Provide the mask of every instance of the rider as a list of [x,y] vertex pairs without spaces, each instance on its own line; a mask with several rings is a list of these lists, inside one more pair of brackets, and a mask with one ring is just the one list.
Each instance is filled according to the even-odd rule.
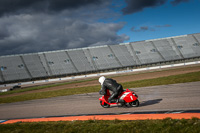
[[108,90],[112,91],[112,93],[110,97],[108,98],[108,102],[111,103],[117,103],[120,101],[117,99],[120,94],[122,93],[123,89],[122,85],[117,83],[115,80],[108,78],[103,77],[105,76],[101,76],[99,79],[99,81],[101,85],[101,90],[98,92],[102,95],[105,95],[107,91],[105,90],[110,89]]

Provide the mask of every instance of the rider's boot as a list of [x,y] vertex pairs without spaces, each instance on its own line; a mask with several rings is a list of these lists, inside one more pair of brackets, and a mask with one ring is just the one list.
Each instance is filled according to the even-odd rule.
[[111,99],[113,100],[109,100],[109,103],[118,103],[118,99]]
[[126,107],[126,104],[124,100],[120,99],[119,100],[120,105],[121,103],[121,107]]

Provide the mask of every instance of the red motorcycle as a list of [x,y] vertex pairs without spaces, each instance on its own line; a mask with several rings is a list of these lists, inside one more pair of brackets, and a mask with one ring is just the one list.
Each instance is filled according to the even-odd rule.
[[[128,104],[133,107],[137,107],[139,106],[139,102],[137,94],[132,91],[131,91],[128,89],[125,90],[119,95],[118,100],[119,98],[119,103],[123,104],[126,105]],[[108,99],[110,96],[111,95],[108,89],[107,88],[107,92],[105,96],[104,94],[103,96],[99,98],[100,102],[100,105],[105,108],[109,108],[111,104],[112,105],[117,105],[118,103],[110,103],[109,104]]]

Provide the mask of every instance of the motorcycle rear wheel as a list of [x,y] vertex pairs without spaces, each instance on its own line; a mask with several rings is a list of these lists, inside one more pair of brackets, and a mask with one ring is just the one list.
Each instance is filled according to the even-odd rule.
[[109,104],[105,103],[102,105],[102,101],[100,101],[100,105],[105,108],[109,108],[111,106]]
[[129,103],[130,106],[134,107],[138,107],[139,105],[139,100],[138,99],[134,101]]

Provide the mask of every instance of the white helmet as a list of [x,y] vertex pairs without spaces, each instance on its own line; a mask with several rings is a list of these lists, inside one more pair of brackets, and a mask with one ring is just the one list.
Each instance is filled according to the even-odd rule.
[[101,86],[106,78],[103,76],[102,75],[99,79],[99,84],[100,82]]

